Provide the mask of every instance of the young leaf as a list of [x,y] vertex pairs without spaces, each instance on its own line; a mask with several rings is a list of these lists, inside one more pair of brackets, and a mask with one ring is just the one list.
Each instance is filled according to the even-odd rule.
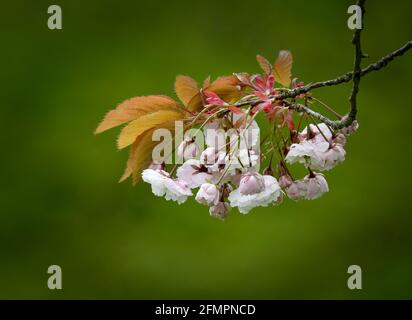
[[153,112],[160,110],[178,110],[179,108],[178,104],[174,100],[169,97],[165,96],[143,96],[139,97],[136,97],[126,100],[120,104],[113,110],[107,113],[106,115],[95,131],[95,135],[117,126],[133,120],[143,115],[148,113]]
[[[237,77],[233,76],[224,76],[217,79],[203,90],[211,91],[215,93],[222,99],[227,102],[237,98],[240,96],[240,92],[237,86],[240,83]],[[202,99],[200,93],[195,95],[188,104],[187,107],[189,111],[195,111],[199,109],[202,105]]]
[[206,91],[206,89],[203,93],[206,98],[207,103],[212,105],[219,106],[223,106],[227,105],[217,94],[211,91]]
[[209,85],[210,87],[210,82],[211,78],[209,75],[204,81],[202,87],[204,89],[206,89]]
[[260,55],[257,55],[256,57],[257,61],[262,69],[266,74],[270,74],[272,71],[272,66],[268,60],[264,57]]
[[223,100],[226,102],[229,102],[233,100],[238,98],[240,95],[240,91],[238,87],[239,83],[240,83],[239,79],[235,76],[231,75],[232,76],[224,76],[220,77],[210,84],[210,86],[206,89],[215,93]]
[[129,156],[127,161],[126,168],[122,176],[119,181],[119,183],[122,182],[128,178],[133,172],[134,171],[137,164],[137,155],[138,157],[137,149],[139,145],[143,138],[150,130],[148,130],[139,136],[131,146],[129,153]]
[[277,59],[274,65],[273,66],[273,71],[275,78],[276,82],[280,83],[281,85],[288,88],[291,82],[291,71],[293,60],[293,58],[291,52],[286,50],[281,50],[283,51],[280,51]]
[[[122,181],[131,175],[132,175],[133,182],[134,186],[140,179],[142,170],[146,168],[151,164],[152,160],[152,152],[154,148],[160,142],[156,141],[153,141],[152,136],[153,132],[158,128],[164,128],[174,132],[175,123],[172,120],[171,122],[162,123],[158,127],[150,129],[143,134],[135,141],[136,145],[132,145],[131,153],[133,148],[133,154],[130,155],[126,170],[122,177]],[[165,155],[166,159],[169,155]],[[171,144],[173,141],[170,141]]]
[[153,133],[156,129],[161,127],[169,130],[174,131],[174,122],[168,122],[146,131],[138,137],[135,141],[131,146],[127,163],[125,170],[122,176],[119,181],[119,183],[124,181],[133,174],[133,184],[136,184],[139,180],[141,171],[149,166],[152,161],[152,151],[155,146],[160,142],[156,141],[153,141],[152,137]]
[[195,95],[199,93],[199,89],[197,84],[196,81],[191,78],[187,76],[180,75],[176,77],[175,86],[175,91],[177,95],[184,105],[185,105],[186,107],[189,102]]
[[173,110],[160,110],[140,117],[130,122],[127,126],[123,128],[119,136],[117,143],[119,149],[125,148],[131,144],[143,133],[148,130],[161,124],[169,121],[173,121],[181,119],[183,115],[181,112]]

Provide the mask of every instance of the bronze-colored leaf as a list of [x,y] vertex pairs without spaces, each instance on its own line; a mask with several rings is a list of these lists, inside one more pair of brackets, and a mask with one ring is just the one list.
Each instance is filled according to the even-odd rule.
[[199,89],[197,84],[195,80],[194,81],[191,77],[180,75],[176,77],[175,86],[175,91],[177,95],[184,105],[186,106],[189,102],[195,95],[199,93]]
[[[239,81],[237,77],[232,75],[230,76],[224,76],[220,77],[214,81],[207,87],[203,88],[204,90],[211,91],[215,93],[222,99],[226,102],[230,102],[238,98],[241,93],[238,87]],[[203,104],[202,98],[200,93],[195,95],[188,104],[187,107],[189,111],[195,111],[201,108]]]
[[270,74],[272,71],[272,66],[268,60],[264,57],[260,55],[257,55],[256,57],[257,61],[262,69],[266,74]]
[[280,51],[277,59],[274,65],[273,66],[273,71],[275,78],[276,82],[280,83],[281,85],[288,88],[291,82],[291,70],[293,61],[293,57],[290,51],[285,50],[281,50],[283,51]]
[[131,146],[129,152],[129,156],[127,161],[126,168],[122,176],[119,181],[119,183],[122,182],[128,178],[133,172],[137,164],[137,155],[138,157],[137,148],[138,146],[142,140],[142,139],[149,130],[139,136]]
[[210,86],[211,77],[209,75],[204,81],[202,87],[204,89],[205,89]]
[[143,115],[148,113],[153,112],[160,110],[178,110],[179,108],[178,104],[172,98],[165,96],[143,96],[139,97],[135,97],[127,100],[118,105],[115,109],[107,113],[106,115],[95,131],[95,135],[117,126],[133,120]]
[[174,110],[162,110],[150,113],[149,113],[138,118],[132,121],[125,127],[122,129],[117,142],[119,150],[132,144],[141,134],[150,129],[157,126],[162,123],[170,121],[175,121],[181,119],[183,115],[180,111]]
[[[155,147],[160,142],[156,141],[153,141],[152,136],[154,131],[159,128],[164,128],[174,132],[175,126],[174,121],[161,124],[158,127],[149,129],[139,136],[132,145],[130,151],[128,159],[126,168],[119,182],[125,181],[128,177],[132,176],[134,185],[140,180],[141,176],[141,172],[151,164],[152,160],[152,152]],[[166,159],[169,155],[165,155]],[[170,143],[174,143],[171,140]]]

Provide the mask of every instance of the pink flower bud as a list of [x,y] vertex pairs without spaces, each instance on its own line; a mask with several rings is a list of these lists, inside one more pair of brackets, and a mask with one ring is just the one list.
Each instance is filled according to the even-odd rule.
[[223,219],[226,217],[229,212],[231,208],[229,204],[226,202],[219,202],[219,203],[211,207],[210,207],[209,211],[211,216],[218,218]]
[[314,173],[313,175],[309,175],[304,178],[304,182],[306,183],[307,188],[306,199],[313,200],[311,199],[316,199],[320,197],[325,193],[329,191],[327,182],[323,175],[318,173]]
[[355,119],[350,126],[345,127],[341,130],[343,134],[347,135],[351,135],[352,134],[356,131],[357,131],[359,127],[359,124]]
[[285,174],[283,175],[281,175],[278,180],[279,184],[282,189],[285,189],[290,186],[293,182],[293,181],[289,175]]
[[292,182],[286,190],[286,193],[290,199],[297,201],[298,200],[304,199],[307,191],[307,187],[305,183],[301,180],[297,180],[293,182]]
[[185,160],[196,158],[198,156],[199,152],[198,146],[192,138],[185,138],[178,147],[178,156],[183,158]]
[[201,163],[207,165],[211,165],[215,164],[218,159],[218,155],[214,147],[208,147],[201,153],[200,160]]
[[239,188],[240,193],[244,195],[256,194],[264,190],[265,186],[264,180],[262,176],[259,174],[255,172],[249,172],[245,174],[244,174],[240,181]]
[[195,198],[196,201],[202,204],[209,206],[213,205],[217,205],[219,201],[219,191],[215,184],[205,183],[200,186],[200,187],[198,192]]
[[344,134],[340,133],[339,133],[333,138],[333,142],[339,144],[343,146],[346,144],[346,138]]

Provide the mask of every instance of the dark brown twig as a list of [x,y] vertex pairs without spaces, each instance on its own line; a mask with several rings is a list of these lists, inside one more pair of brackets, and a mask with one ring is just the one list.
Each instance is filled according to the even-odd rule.
[[[318,82],[311,83],[305,86],[285,91],[279,94],[269,97],[272,101],[293,98],[306,93],[317,88],[333,86],[348,82],[354,79],[354,85],[352,89],[352,93],[350,98],[351,108],[348,115],[337,121],[334,121],[323,115],[303,105],[295,103],[289,105],[290,108],[300,112],[305,112],[330,126],[335,129],[340,129],[351,124],[356,118],[357,109],[356,102],[356,98],[359,88],[360,78],[368,74],[373,71],[377,71],[385,67],[397,57],[400,57],[412,48],[412,41],[408,41],[405,45],[398,49],[383,57],[375,63],[368,65],[365,69],[360,69],[360,61],[363,56],[360,45],[360,35],[361,29],[355,31],[354,37],[352,41],[355,46],[355,56],[354,71],[349,72],[334,79]],[[255,97],[251,99],[243,100],[235,104],[235,105],[239,107],[247,105],[255,105],[264,101]],[[362,9],[362,28],[363,26],[363,15],[365,11],[364,6],[365,0],[359,0],[358,3]]]
[[361,32],[363,28],[363,23],[365,11],[364,6],[365,0],[358,0],[357,4],[361,9],[361,28],[356,30],[353,38],[352,43],[355,47],[355,49],[353,79],[352,93],[349,99],[350,103],[350,109],[347,118],[344,122],[350,124],[356,119],[357,109],[357,95],[359,91],[359,86],[361,78],[361,61],[363,57],[361,46]]

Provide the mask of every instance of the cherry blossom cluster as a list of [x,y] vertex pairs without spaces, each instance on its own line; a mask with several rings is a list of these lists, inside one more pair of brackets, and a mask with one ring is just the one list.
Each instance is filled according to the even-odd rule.
[[[358,126],[356,121],[340,130],[335,130],[323,122],[316,123],[304,113],[291,108],[292,99],[275,100],[273,97],[289,88],[276,86],[277,82],[272,68],[264,68],[265,74],[250,75],[245,73],[235,74],[237,81],[237,87],[242,96],[234,101],[226,101],[213,91],[201,91],[203,104],[202,109],[190,117],[201,123],[196,132],[202,131],[204,135],[205,149],[198,142],[198,137],[194,135],[187,135],[177,148],[177,156],[185,161],[180,165],[176,164],[170,171],[161,159],[154,159],[150,167],[142,171],[142,179],[151,185],[154,194],[183,204],[189,197],[194,196],[197,202],[208,207],[211,215],[222,219],[226,217],[232,208],[237,208],[240,213],[246,214],[254,208],[280,204],[285,196],[295,201],[317,199],[330,190],[323,172],[329,170],[345,160],[345,152],[346,137],[355,131]],[[270,128],[269,133],[262,139],[257,119],[258,113],[268,120]],[[299,180],[290,173],[294,164],[304,165],[308,174]],[[317,101],[309,92],[293,98],[293,102],[300,100],[307,106]],[[289,83],[292,88],[303,87],[303,83],[294,79]],[[305,121],[307,126],[299,130]]]
[[[286,196],[294,201],[317,199],[330,190],[324,173],[344,161],[346,156],[345,148],[347,137],[358,129],[358,124],[352,113],[342,116],[331,107],[313,95],[308,85],[291,76],[293,58],[289,51],[281,51],[273,65],[264,57],[258,55],[257,60],[263,72],[259,74],[237,73],[227,76],[220,77],[213,81],[208,77],[200,88],[195,80],[187,76],[177,76],[174,89],[182,104],[169,97],[160,95],[134,97],[119,104],[116,109],[108,112],[95,131],[99,133],[119,125],[126,124],[121,131],[117,143],[119,149],[130,146],[129,158],[121,182],[131,176],[134,184],[142,180],[150,185],[154,195],[182,204],[191,196],[200,204],[208,207],[210,215],[224,219],[234,207],[243,215],[255,208],[280,204]],[[336,119],[332,120],[315,110],[323,108]],[[303,166],[306,171],[303,175],[296,170],[295,166]]]
[[[175,92],[180,101],[163,95],[138,96],[124,101],[107,113],[96,129],[96,134],[124,124],[116,144],[119,150],[130,146],[129,158],[120,182],[132,177],[133,185],[142,180],[150,184],[154,195],[183,204],[191,195],[200,204],[208,207],[212,216],[224,219],[233,207],[245,214],[255,208],[280,204],[286,196],[295,201],[316,199],[328,192],[329,188],[324,172],[330,170],[345,160],[347,137],[358,129],[357,114],[357,97],[361,78],[386,66],[395,58],[403,55],[412,48],[412,41],[362,69],[361,62],[367,55],[362,52],[360,40],[363,27],[355,30],[352,41],[354,48],[354,63],[352,71],[330,80],[305,84],[292,76],[293,55],[287,50],[281,50],[273,64],[259,54],[256,59],[264,73],[259,74],[237,73],[212,80],[208,76],[200,87],[193,78],[181,75],[176,77]],[[343,117],[331,107],[312,94],[314,89],[338,85],[352,81],[352,90],[349,100],[350,108]],[[163,143],[159,143],[159,130],[167,130]],[[356,3],[361,9],[363,18],[365,1],[360,0]],[[176,135],[177,128],[183,128],[183,139]],[[267,122],[261,133],[261,121]],[[159,145],[165,149],[159,153]]]
[[[235,207],[242,213],[247,213],[255,207],[273,205],[281,203],[285,194],[294,201],[305,199],[309,200],[318,198],[329,191],[328,183],[321,172],[329,170],[344,161],[346,153],[344,149],[346,142],[346,136],[357,129],[357,121],[351,126],[335,133],[324,123],[310,124],[294,136],[294,141],[289,147],[283,160],[278,164],[279,172],[277,179],[271,165],[259,173],[261,159],[257,147],[261,141],[257,139],[247,146],[228,153],[225,149],[215,147],[206,134],[206,149],[201,152],[194,138],[187,138],[178,146],[178,154],[185,159],[184,164],[177,168],[175,177],[167,171],[164,164],[155,162],[147,169],[142,172],[143,181],[151,184],[153,194],[183,204],[189,197],[195,195],[196,202],[209,207],[210,215],[221,218],[225,218],[231,209]],[[301,179],[293,179],[286,165],[297,163],[304,165],[308,171],[308,175]],[[255,131],[255,137],[259,137],[260,130],[255,120],[247,131]],[[219,126],[219,120],[206,125],[207,132],[214,132],[209,128]],[[238,141],[232,139],[237,143],[242,144],[240,135]]]

